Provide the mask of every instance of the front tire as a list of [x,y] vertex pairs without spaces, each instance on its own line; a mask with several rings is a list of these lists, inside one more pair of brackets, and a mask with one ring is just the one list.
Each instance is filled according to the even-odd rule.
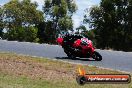
[[95,59],[97,61],[101,61],[102,60],[102,56],[96,51],[95,50],[92,56],[94,60]]

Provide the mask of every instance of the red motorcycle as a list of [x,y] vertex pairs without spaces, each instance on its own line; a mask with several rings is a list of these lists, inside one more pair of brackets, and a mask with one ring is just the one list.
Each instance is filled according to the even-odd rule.
[[91,40],[88,40],[88,38],[86,38],[80,35],[64,35],[66,36],[59,37],[57,38],[57,42],[61,45],[64,50],[64,51],[67,55],[68,57],[73,59],[77,57],[84,58],[92,58],[96,60],[96,61],[100,61],[102,60],[102,56],[96,51],[95,52],[95,48],[94,48]]

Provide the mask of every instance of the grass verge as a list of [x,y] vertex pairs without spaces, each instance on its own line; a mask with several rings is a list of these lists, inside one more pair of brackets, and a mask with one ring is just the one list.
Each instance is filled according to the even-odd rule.
[[[83,86],[78,85],[76,82],[76,77],[78,65],[74,64],[67,63],[56,60],[50,60],[45,58],[41,58],[26,56],[19,55],[8,53],[0,53],[0,88],[132,88],[132,83],[128,84],[87,84]],[[90,74],[94,72],[96,74],[123,74],[123,72],[121,72],[105,69],[98,68],[94,66],[85,66],[87,65],[83,66],[86,71]]]

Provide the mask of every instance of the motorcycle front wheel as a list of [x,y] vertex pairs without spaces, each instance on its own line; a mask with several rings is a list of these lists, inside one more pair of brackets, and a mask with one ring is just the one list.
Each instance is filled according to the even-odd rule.
[[95,50],[92,56],[92,58],[96,60],[97,61],[101,61],[102,60],[102,56],[96,51]]

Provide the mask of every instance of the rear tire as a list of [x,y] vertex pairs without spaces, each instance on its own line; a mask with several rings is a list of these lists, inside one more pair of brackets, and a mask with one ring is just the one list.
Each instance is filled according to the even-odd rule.
[[95,59],[97,61],[101,61],[102,60],[102,56],[96,51],[94,51],[93,56],[92,55],[93,59]]
[[70,52],[64,49],[64,52],[67,54],[68,58],[73,59],[77,58]]

